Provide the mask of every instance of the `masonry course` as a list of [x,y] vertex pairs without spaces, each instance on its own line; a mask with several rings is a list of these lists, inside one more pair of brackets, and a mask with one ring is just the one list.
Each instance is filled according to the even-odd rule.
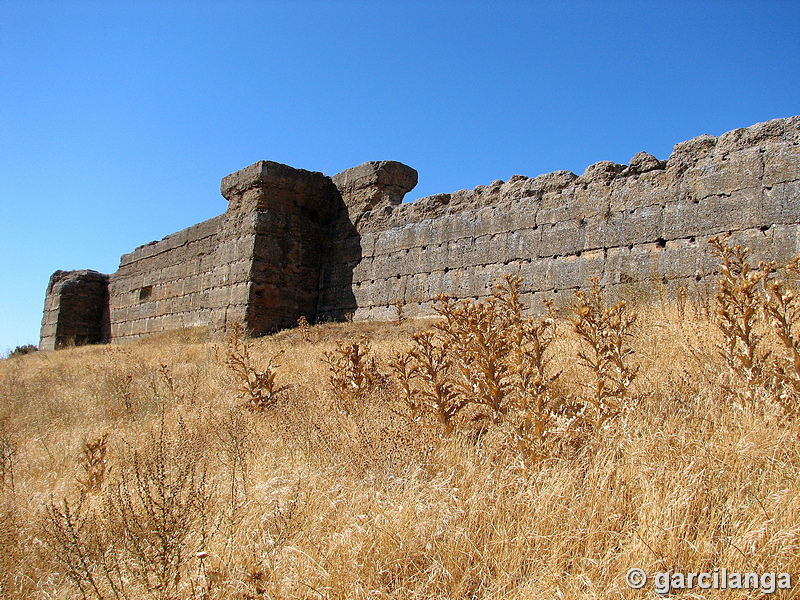
[[533,308],[544,298],[564,301],[596,276],[611,296],[633,296],[658,290],[708,287],[717,267],[708,250],[708,239],[725,231],[753,250],[754,258],[786,262],[800,251],[800,116],[766,122],[716,136],[703,135],[676,145],[668,161],[640,152],[625,166],[602,160],[579,175],[564,170],[531,178],[519,175],[472,189],[431,196],[404,204],[402,199],[418,182],[415,170],[395,161],[368,162],[331,177],[263,160],[222,179],[221,192],[229,203],[226,213],[140,247],[121,258],[119,270],[108,276],[89,271],[55,272],[47,290],[40,346],[48,350],[70,344],[129,340],[151,333],[199,325],[219,332],[236,320],[257,335],[294,325],[301,315],[312,321],[340,320],[350,313],[356,319],[392,320],[400,303],[408,316],[430,315],[437,294],[475,298],[488,296],[503,273],[523,276],[523,300]]

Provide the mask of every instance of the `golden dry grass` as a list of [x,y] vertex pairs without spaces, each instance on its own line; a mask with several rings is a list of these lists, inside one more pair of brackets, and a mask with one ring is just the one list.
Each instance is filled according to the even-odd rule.
[[[564,446],[531,463],[494,429],[471,429],[467,417],[451,436],[403,418],[402,393],[387,364],[428,323],[323,325],[251,341],[250,356],[262,368],[280,352],[274,384],[287,387],[265,411],[245,408],[236,374],[226,364],[226,344],[190,331],[119,346],[85,347],[0,360],[0,520],[0,598],[205,598],[412,599],[653,598],[652,584],[640,592],[626,587],[626,570],[701,572],[719,567],[741,572],[790,572],[794,583],[800,571],[799,424],[765,395],[746,404],[730,394],[732,375],[716,346],[725,340],[704,308],[708,299],[679,308],[671,304],[642,305],[630,343],[638,370],[623,411],[575,444]],[[356,342],[366,337],[381,377],[344,406],[330,382],[324,353],[336,353],[338,340]],[[568,320],[558,319],[551,368],[564,373],[554,382],[554,394],[577,398],[591,393],[591,376],[577,358],[582,344]],[[695,589],[674,592],[682,598],[761,598],[761,591]],[[780,353],[780,343],[764,340],[765,347]],[[795,597],[792,590],[776,593],[774,597]],[[96,449],[106,434],[106,451]]]

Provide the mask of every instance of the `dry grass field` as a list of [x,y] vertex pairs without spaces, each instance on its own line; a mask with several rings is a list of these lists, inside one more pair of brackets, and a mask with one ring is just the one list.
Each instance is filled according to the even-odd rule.
[[[239,330],[226,339],[210,340],[192,330],[123,345],[83,347],[0,360],[0,598],[213,599],[591,599],[656,597],[652,574],[662,572],[788,572],[795,587],[800,573],[800,306],[769,268],[748,268],[745,255],[721,241],[717,249],[724,271],[717,297],[675,297],[638,306],[606,305],[598,291],[575,296],[572,308],[529,319],[519,311],[513,277],[495,299],[478,304],[441,300],[439,320],[306,326],[250,341]],[[671,589],[677,598],[791,598],[795,590],[705,589]],[[625,573],[636,566],[652,576],[642,591],[628,588]]]

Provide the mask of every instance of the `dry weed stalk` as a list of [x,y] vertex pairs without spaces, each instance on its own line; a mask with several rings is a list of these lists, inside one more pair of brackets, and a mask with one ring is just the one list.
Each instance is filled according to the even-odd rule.
[[426,331],[413,335],[414,346],[409,350],[396,356],[390,365],[399,379],[403,391],[406,404],[410,410],[411,421],[418,421],[426,413],[432,413],[443,427],[446,434],[453,432],[455,416],[468,404],[468,399],[458,392],[451,373],[453,362],[453,358],[441,339],[437,337],[433,331]]
[[[788,416],[796,417],[799,408],[797,400],[800,396],[800,333],[796,330],[800,322],[800,300],[795,292],[787,288],[784,280],[768,278],[775,272],[774,264],[760,265],[764,273],[765,297],[763,308],[764,315],[783,348],[785,357],[774,356],[770,367],[771,387],[773,395]],[[795,273],[800,272],[800,256],[786,266],[786,272]]]
[[[731,246],[728,236],[715,236],[709,240],[713,255],[719,259],[721,275],[715,296],[717,324],[723,336],[723,343],[718,349],[733,376],[742,383],[744,388],[743,401],[750,405],[754,400],[757,390],[764,387],[770,351],[760,349],[764,334],[756,332],[759,317],[765,301],[759,292],[759,286],[766,279],[765,271],[751,266],[748,261],[749,249],[739,245]],[[729,387],[729,392],[741,396],[741,391],[737,388]]]
[[680,321],[683,322],[685,316],[685,312],[688,295],[686,285],[681,285],[677,290],[676,295],[677,309]]
[[45,509],[44,536],[43,541],[52,550],[54,559],[60,566],[66,576],[79,590],[83,599],[94,597],[100,600],[106,598],[106,582],[111,585],[114,596],[120,598],[120,593],[113,578],[105,577],[100,565],[106,564],[102,557],[104,545],[99,537],[97,529],[97,515],[88,505],[84,497],[73,507],[65,497],[59,505],[51,499]]
[[135,420],[134,409],[134,403],[133,384],[134,376],[130,369],[123,369],[116,360],[112,360],[112,365],[110,369],[107,373],[107,379],[115,395],[122,400],[126,414],[131,415]]
[[513,350],[511,357],[516,392],[512,399],[513,407],[511,418],[515,428],[515,435],[518,448],[526,460],[536,460],[548,454],[547,444],[551,441],[559,415],[561,401],[553,392],[553,385],[562,373],[553,371],[549,366],[553,357],[550,351],[551,344],[555,341],[557,332],[554,306],[551,301],[545,299],[546,315],[539,320],[522,318],[522,306],[520,290],[521,278],[508,275],[500,285],[495,295],[505,313],[504,319],[508,326],[507,335],[511,338]]
[[589,370],[593,379],[593,384],[586,399],[593,409],[594,417],[590,422],[584,418],[586,423],[598,428],[621,412],[629,395],[629,388],[639,369],[631,363],[630,358],[633,352],[628,343],[637,315],[629,310],[623,300],[609,307],[604,302],[598,278],[593,277],[590,290],[579,290],[575,292],[576,299],[571,309],[574,315],[571,321],[575,331],[588,349],[579,351],[578,358],[580,363]]
[[0,429],[0,488],[7,486],[14,492],[15,488],[14,475],[15,461],[18,450],[17,446],[12,440],[10,436],[2,429]]
[[395,321],[397,324],[401,324],[405,322],[406,318],[405,311],[405,302],[402,298],[392,302],[396,310],[396,316]]
[[81,461],[81,466],[85,472],[84,478],[76,478],[81,487],[83,494],[90,494],[99,492],[105,480],[107,469],[107,462],[106,458],[109,433],[106,433],[92,441],[85,441],[83,445]]
[[300,335],[303,340],[307,342],[311,340],[311,327],[307,319],[303,314],[298,319],[297,323]]
[[[237,407],[232,407],[219,419],[219,426],[214,430],[222,452],[221,460],[225,465],[229,474],[228,503],[228,516],[227,520],[228,530],[227,540],[232,542],[236,528],[241,524],[242,510],[247,500],[250,475],[249,468],[250,456],[252,452],[255,433],[246,412]],[[233,552],[234,548],[228,547],[228,552]]]
[[207,533],[209,516],[208,511],[213,495],[208,478],[207,467],[196,439],[189,435],[184,424],[179,420],[176,432],[168,431],[163,415],[151,442],[142,449],[133,451],[120,469],[119,478],[108,499],[107,520],[113,527],[121,551],[127,556],[126,569],[150,595],[163,600],[174,597],[189,567],[189,559],[202,549]]
[[322,361],[329,366],[329,381],[333,391],[343,410],[349,414],[359,409],[360,404],[363,400],[366,392],[382,382],[385,377],[380,373],[374,358],[369,356],[371,350],[369,342],[366,336],[362,336],[357,342],[346,343],[340,340],[336,340],[336,349],[323,353]]
[[227,357],[225,363],[240,382],[240,386],[237,390],[248,408],[255,410],[265,410],[274,406],[277,402],[281,393],[289,389],[289,385],[278,386],[275,380],[279,365],[274,362],[283,352],[270,358],[264,370],[258,370],[255,366],[250,351],[250,341],[246,338],[243,326],[239,323],[235,323],[228,338],[226,351]]
[[[166,390],[166,394],[162,394],[170,401],[176,403],[181,403],[186,399],[186,395],[179,389],[168,365],[164,363],[161,363],[157,371]],[[154,381],[153,385],[155,394],[159,396],[158,387]]]

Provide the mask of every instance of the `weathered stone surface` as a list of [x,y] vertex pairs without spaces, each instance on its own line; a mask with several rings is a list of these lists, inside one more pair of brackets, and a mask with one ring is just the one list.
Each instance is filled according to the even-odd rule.
[[[711,284],[716,266],[707,246],[709,237],[730,230],[734,239],[751,247],[755,258],[788,261],[800,248],[800,116],[766,122],[716,137],[705,135],[677,144],[666,162],[641,151],[626,166],[601,160],[579,176],[565,170],[532,178],[517,175],[469,190],[434,195],[403,205],[401,201],[417,182],[417,172],[394,161],[368,162],[331,177],[263,160],[224,178],[220,188],[229,205],[224,214],[141,247],[122,257],[119,270],[109,277],[110,337],[119,341],[174,327],[204,325],[220,330],[237,320],[257,334],[293,325],[301,314],[310,320],[342,319],[349,312],[360,318],[395,318],[395,302],[406,302],[406,315],[430,315],[436,295],[443,293],[458,297],[486,297],[503,273],[516,273],[524,278],[523,299],[536,303],[547,297],[563,303],[596,275],[614,297],[638,297],[651,288],[663,293],[684,285],[696,290]],[[57,348],[59,335],[71,335],[77,343],[103,338],[70,330],[77,322],[94,331],[104,331],[98,318],[69,305],[70,287],[54,283],[48,289],[42,329],[42,347]],[[84,298],[100,298],[86,277],[74,279]]]
[[109,340],[108,290],[108,276],[91,270],[79,270],[75,271],[56,271],[51,277],[47,288],[40,340],[40,350],[53,350],[66,346],[99,343]]
[[400,204],[406,193],[415,187],[418,181],[417,171],[401,163],[394,161],[383,161],[379,162],[371,161],[346,170],[334,176],[332,181],[338,189],[349,213],[349,217],[355,224],[364,212]]

